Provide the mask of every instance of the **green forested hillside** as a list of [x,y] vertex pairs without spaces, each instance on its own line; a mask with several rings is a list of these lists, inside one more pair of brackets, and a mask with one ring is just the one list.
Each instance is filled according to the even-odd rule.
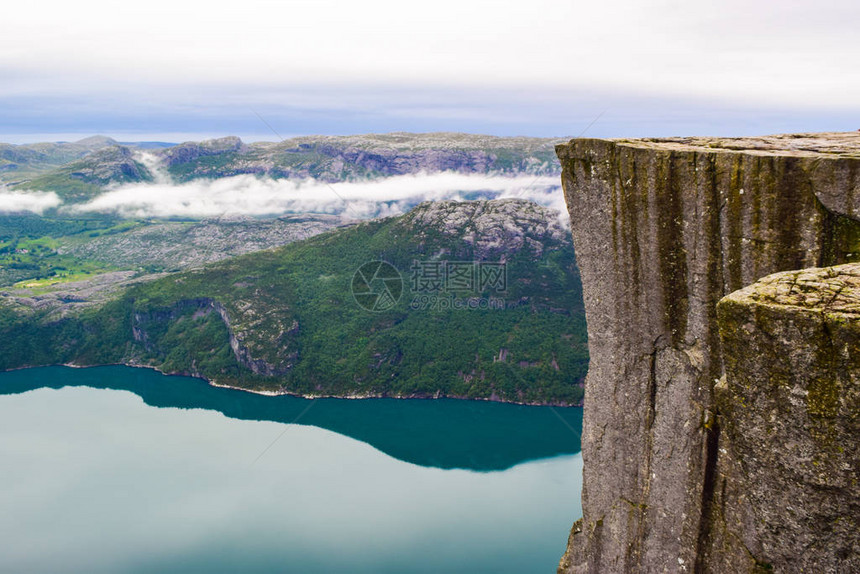
[[[580,383],[587,369],[586,333],[579,281],[571,241],[552,212],[522,200],[426,203],[404,216],[369,222],[323,234],[282,248],[250,254],[134,286],[104,306],[62,316],[47,310],[0,308],[0,369],[63,362],[94,364],[120,362],[151,365],[166,371],[196,374],[235,387],[312,395],[365,396],[455,396],[527,402],[577,403],[581,397]],[[384,292],[396,276],[356,283],[356,271],[370,261],[386,261],[398,270],[402,287],[396,304],[369,311],[361,289]],[[506,270],[506,285],[435,284],[428,271],[481,268]]]

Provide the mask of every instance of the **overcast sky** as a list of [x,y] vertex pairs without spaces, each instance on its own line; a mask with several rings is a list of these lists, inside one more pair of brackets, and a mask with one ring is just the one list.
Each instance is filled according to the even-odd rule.
[[576,136],[593,122],[587,135],[610,136],[773,133],[783,131],[856,130],[860,122],[860,2],[825,0],[811,2],[731,0],[717,2],[657,1],[437,0],[420,4],[403,0],[244,0],[237,2],[158,0],[122,3],[98,0],[67,2],[33,0],[4,6],[0,24],[0,141],[27,141],[103,133],[124,139],[187,139],[234,134],[250,139],[277,139],[257,113],[283,137],[299,134],[453,130],[511,135]]

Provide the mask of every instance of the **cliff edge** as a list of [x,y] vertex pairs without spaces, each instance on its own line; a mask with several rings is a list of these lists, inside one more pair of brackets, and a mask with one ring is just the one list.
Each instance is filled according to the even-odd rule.
[[[692,572],[725,571],[729,564],[719,564],[713,551],[720,537],[715,533],[723,497],[721,478],[746,462],[732,459],[726,446],[735,431],[721,432],[721,427],[742,428],[725,413],[719,416],[714,388],[726,371],[716,305],[724,296],[775,272],[836,265],[860,259],[860,133],[787,135],[758,138],[683,138],[628,140],[577,139],[557,148],[584,293],[591,360],[586,382],[583,445],[584,468],[583,519],[574,526],[560,572]],[[766,568],[768,562],[754,558],[737,568]],[[750,514],[730,518],[752,520]]]
[[860,306],[860,264],[848,264],[835,267],[778,273],[729,295],[717,305],[726,375],[715,388],[721,433],[713,516],[710,525],[706,562],[714,572],[772,570],[779,572],[860,572],[860,480],[860,453],[856,448],[860,434]]

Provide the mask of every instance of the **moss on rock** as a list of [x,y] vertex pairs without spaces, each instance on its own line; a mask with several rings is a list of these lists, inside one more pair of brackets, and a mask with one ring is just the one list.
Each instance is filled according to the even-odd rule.
[[[743,472],[723,472],[725,478],[746,495],[753,526],[736,524],[729,528],[739,536],[753,537],[762,545],[756,564],[772,564],[777,571],[846,572],[860,569],[858,554],[844,554],[843,548],[860,547],[857,476],[860,469],[860,458],[853,446],[860,440],[860,319],[860,264],[848,264],[835,267],[776,273],[724,298],[717,307],[725,359],[726,378],[717,400],[732,457],[742,462]],[[738,413],[737,405],[749,407]]]

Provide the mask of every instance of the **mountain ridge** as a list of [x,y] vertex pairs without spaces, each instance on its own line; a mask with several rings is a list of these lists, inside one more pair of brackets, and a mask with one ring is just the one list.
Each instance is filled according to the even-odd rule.
[[54,192],[72,203],[84,202],[117,185],[151,181],[154,175],[142,154],[155,159],[175,183],[242,175],[295,180],[313,179],[327,183],[371,180],[400,175],[447,172],[476,174],[554,176],[561,173],[553,147],[560,140],[549,138],[504,137],[465,134],[434,133],[426,134],[392,133],[348,136],[302,136],[278,142],[262,142],[246,143],[236,136],[184,143],[161,149],[140,149],[100,137],[87,138],[96,148],[80,154],[69,163],[51,166],[33,175],[30,179],[9,184],[12,189]]

